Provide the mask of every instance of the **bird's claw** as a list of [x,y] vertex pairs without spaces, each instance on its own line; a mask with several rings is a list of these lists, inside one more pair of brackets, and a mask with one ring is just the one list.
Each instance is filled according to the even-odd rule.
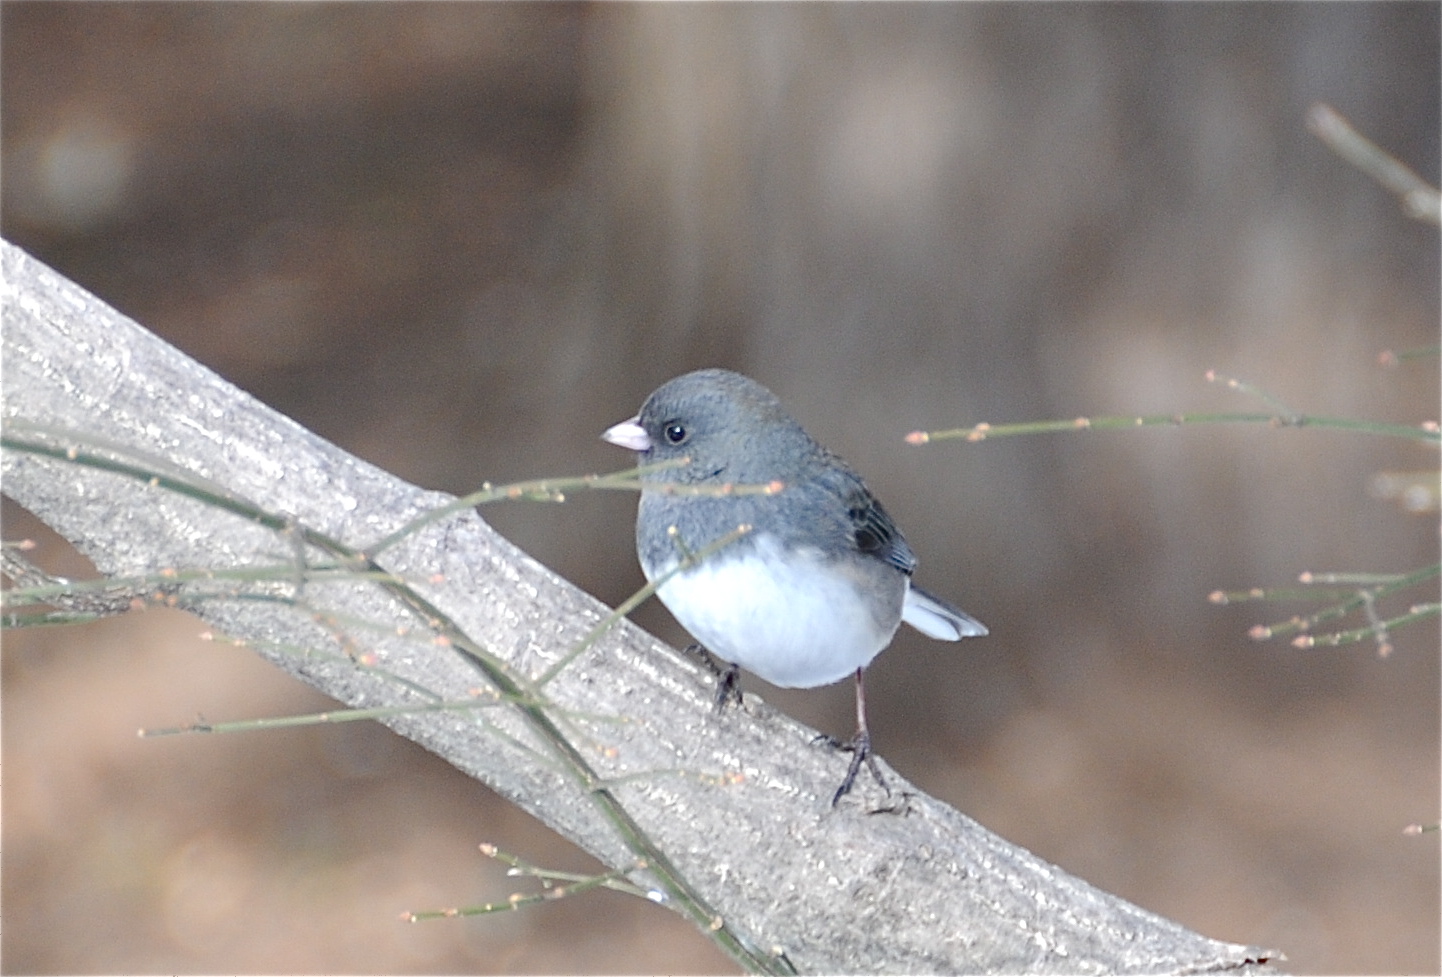
[[716,658],[701,644],[691,644],[684,649],[685,654],[700,659],[717,680],[714,703],[715,713],[723,713],[728,702],[733,701],[739,707],[743,705],[743,694],[739,684],[739,666],[729,663],[723,668]]
[[831,806],[836,807],[841,798],[851,791],[863,764],[867,766],[875,780],[889,796],[891,789],[872,752],[869,733],[865,731],[859,731],[855,737],[848,741],[841,741],[831,736],[823,734],[814,738],[813,743],[824,743],[835,749],[851,753],[852,755],[846,775],[833,796]]

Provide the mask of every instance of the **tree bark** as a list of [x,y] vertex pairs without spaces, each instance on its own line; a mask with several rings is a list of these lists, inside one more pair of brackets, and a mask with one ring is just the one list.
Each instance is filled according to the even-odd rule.
[[[417,707],[380,720],[482,782],[730,942],[728,950],[751,969],[795,967],[804,972],[1266,972],[1275,952],[1208,939],[1088,885],[992,834],[887,770],[896,793],[887,798],[868,778],[835,810],[829,803],[847,758],[811,744],[814,733],[749,696],[745,708],[714,715],[711,683],[696,666],[622,619],[539,688],[537,679],[577,648],[611,611],[500,538],[471,508],[430,524],[366,562],[352,553],[345,571],[324,567],[453,499],[409,485],[337,448],[261,404],[12,245],[3,242],[4,492],[71,541],[107,576],[168,582],[176,602],[350,708]],[[405,583],[375,579],[377,565]]]

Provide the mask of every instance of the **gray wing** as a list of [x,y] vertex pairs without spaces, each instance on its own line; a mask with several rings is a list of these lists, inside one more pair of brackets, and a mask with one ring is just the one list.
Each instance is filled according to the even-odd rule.
[[854,472],[844,469],[830,469],[820,480],[829,497],[821,503],[835,508],[839,531],[845,534],[857,551],[874,557],[898,569],[909,576],[916,569],[917,559],[899,530],[879,501]]

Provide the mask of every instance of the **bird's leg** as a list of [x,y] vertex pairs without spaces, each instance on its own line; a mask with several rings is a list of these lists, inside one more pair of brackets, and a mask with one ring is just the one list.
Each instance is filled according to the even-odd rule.
[[744,703],[742,691],[739,685],[739,667],[733,663],[727,663],[726,669],[719,671],[715,697],[715,711],[719,714],[724,711],[728,701],[734,701],[739,709]]
[[879,785],[890,795],[890,788],[872,753],[869,732],[866,720],[863,669],[858,668],[856,675],[856,694],[858,728],[855,737],[848,742],[842,743],[830,737],[817,737],[828,741],[836,748],[853,753],[846,775],[832,798],[833,808],[852,788],[864,762]]
[[693,643],[684,649],[685,653],[694,657],[698,657],[716,678],[715,709],[718,714],[723,712],[728,701],[734,701],[739,708],[743,703],[742,691],[739,686],[739,667],[733,663],[727,663],[724,668],[718,663],[718,659],[699,643]]

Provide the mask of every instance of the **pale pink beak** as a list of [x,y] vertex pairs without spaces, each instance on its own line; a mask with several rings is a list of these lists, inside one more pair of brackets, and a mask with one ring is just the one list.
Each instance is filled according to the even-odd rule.
[[652,444],[651,440],[639,423],[637,416],[615,425],[605,430],[601,436],[607,442],[638,452],[650,451]]

